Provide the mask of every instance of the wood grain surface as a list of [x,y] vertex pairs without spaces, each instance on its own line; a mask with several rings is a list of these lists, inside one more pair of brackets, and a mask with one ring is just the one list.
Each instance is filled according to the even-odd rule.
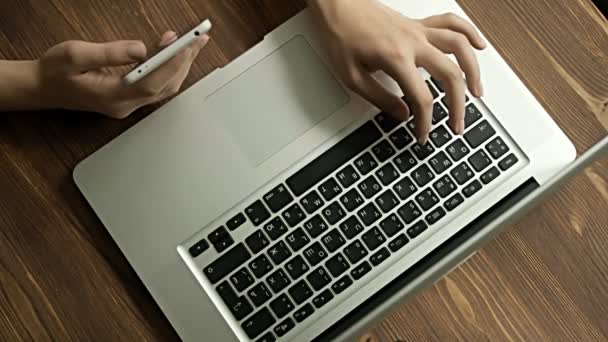
[[[92,114],[58,111],[0,114],[0,341],[31,340],[81,341],[174,340],[179,339],[73,183],[70,174],[77,163],[155,109],[147,107],[124,121],[113,121]],[[361,340],[399,341],[448,340],[478,340],[577,341],[608,340],[608,160],[599,160],[532,213],[480,250],[475,256],[382,321]],[[608,124],[608,23],[588,0],[460,0],[463,7],[582,152],[605,135]],[[206,16],[212,18],[215,24],[211,42],[201,54],[187,80],[186,87],[218,67],[226,64],[262,39],[264,35],[305,7],[303,1],[265,0],[1,0],[0,5],[0,59],[34,59],[54,44],[69,39],[100,41],[120,39],[141,39],[152,45],[166,28],[183,32]]]

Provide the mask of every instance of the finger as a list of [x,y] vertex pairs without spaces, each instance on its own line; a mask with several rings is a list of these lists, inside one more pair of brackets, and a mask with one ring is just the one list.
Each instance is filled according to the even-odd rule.
[[425,144],[428,139],[428,134],[431,128],[432,122],[432,114],[433,98],[428,87],[419,73],[413,62],[402,61],[404,62],[387,62],[383,68],[391,77],[397,81],[405,96],[406,102],[413,111],[415,123],[415,131],[417,139],[420,144]]
[[177,40],[177,36],[176,32],[172,31],[167,31],[162,35],[157,47],[161,48],[165,47],[169,45]]
[[397,95],[387,89],[367,71],[356,68],[351,71],[350,77],[345,77],[348,81],[348,87],[381,110],[400,120],[407,121],[409,117],[409,109],[403,100]]
[[118,41],[106,43],[94,43],[79,41],[70,41],[63,43],[64,55],[71,69],[80,72],[98,69],[105,67],[117,66],[129,64],[141,61],[146,58],[146,47],[141,41]]
[[473,46],[478,49],[483,49],[486,47],[486,43],[472,24],[459,16],[452,13],[446,13],[444,14],[428,17],[421,20],[424,25],[428,27],[440,29],[448,29],[465,35]]
[[454,54],[461,68],[465,74],[468,87],[472,94],[479,98],[483,95],[483,88],[481,82],[480,70],[478,62],[474,52],[467,39],[464,35],[453,31],[442,29],[428,29],[427,34],[428,41],[444,53]]
[[464,127],[465,84],[462,75],[461,69],[454,63],[442,52],[430,44],[427,48],[421,51],[417,59],[417,64],[423,67],[434,77],[441,80],[446,89],[446,93],[449,110],[449,124],[453,131],[458,134],[462,134]]

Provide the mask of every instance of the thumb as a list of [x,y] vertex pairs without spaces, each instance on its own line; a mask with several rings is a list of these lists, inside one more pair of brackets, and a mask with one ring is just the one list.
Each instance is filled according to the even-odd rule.
[[146,47],[141,41],[117,41],[105,43],[93,43],[81,41],[65,42],[64,50],[65,56],[71,66],[80,72],[107,67],[124,65],[142,61],[146,58]]

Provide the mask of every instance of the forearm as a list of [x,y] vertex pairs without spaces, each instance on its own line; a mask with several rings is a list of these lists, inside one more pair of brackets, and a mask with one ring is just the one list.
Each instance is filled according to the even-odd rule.
[[5,111],[32,110],[43,108],[36,90],[38,86],[37,82],[38,65],[36,61],[10,61],[0,60],[0,112]]

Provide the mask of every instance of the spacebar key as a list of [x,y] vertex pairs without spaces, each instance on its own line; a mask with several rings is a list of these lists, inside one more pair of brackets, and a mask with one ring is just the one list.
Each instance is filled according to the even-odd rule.
[[287,184],[294,194],[298,196],[304,193],[324,178],[348,161],[357,155],[376,141],[381,138],[382,134],[372,121],[368,121],[304,167],[286,180]]
[[212,284],[216,283],[250,258],[251,255],[242,242],[238,244],[206,267],[202,270]]

